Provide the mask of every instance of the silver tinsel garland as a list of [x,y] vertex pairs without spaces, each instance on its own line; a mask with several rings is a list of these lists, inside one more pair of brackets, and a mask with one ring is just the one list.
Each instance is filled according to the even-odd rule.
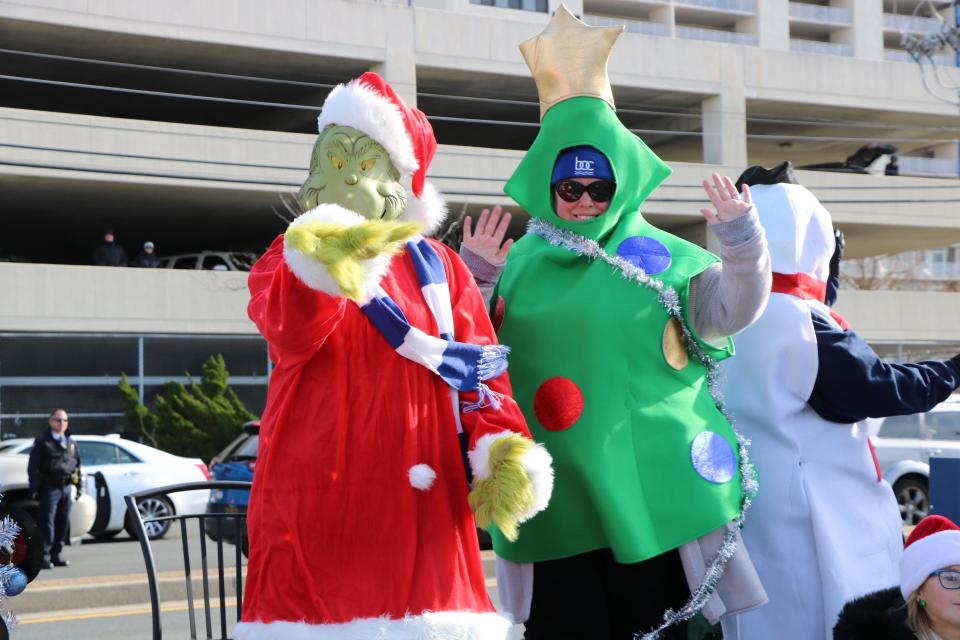
[[[12,613],[2,608],[7,600],[6,588],[9,581],[14,574],[22,571],[12,563],[0,566],[0,619],[10,632],[16,625],[16,618]],[[20,532],[20,526],[10,516],[6,516],[0,522],[0,549],[12,550],[16,538]]]
[[720,387],[720,375],[718,362],[704,351],[692,334],[684,318],[679,296],[673,288],[650,276],[642,269],[618,256],[611,256],[596,242],[573,232],[562,230],[543,220],[531,218],[527,231],[540,237],[550,244],[591,260],[602,260],[624,279],[655,291],[661,304],[670,316],[678,321],[688,355],[706,366],[708,390],[717,408],[731,424],[738,442],[739,466],[741,477],[742,500],[740,513],[726,533],[720,547],[708,564],[703,581],[692,593],[686,604],[678,610],[667,609],[659,627],[647,633],[634,635],[641,640],[656,640],[663,631],[675,623],[691,619],[704,607],[713,595],[727,563],[736,551],[736,536],[758,490],[756,475],[748,455],[749,442],[733,426],[733,421],[726,410]]

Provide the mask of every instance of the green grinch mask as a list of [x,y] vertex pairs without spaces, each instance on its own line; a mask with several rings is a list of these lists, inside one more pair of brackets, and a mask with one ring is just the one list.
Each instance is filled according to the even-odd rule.
[[300,204],[305,211],[324,203],[335,204],[357,213],[368,219],[389,221],[397,219],[405,210],[407,202],[406,192],[399,181],[400,175],[384,148],[370,137],[355,128],[330,124],[319,135],[313,149],[310,165],[310,174],[302,186],[297,197]]

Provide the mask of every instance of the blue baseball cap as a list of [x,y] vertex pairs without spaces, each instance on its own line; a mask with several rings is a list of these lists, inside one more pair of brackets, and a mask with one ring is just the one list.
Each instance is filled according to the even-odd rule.
[[551,186],[562,180],[574,178],[596,178],[611,181],[615,181],[611,166],[606,156],[596,149],[589,146],[580,146],[564,150],[558,157],[554,166],[551,178]]

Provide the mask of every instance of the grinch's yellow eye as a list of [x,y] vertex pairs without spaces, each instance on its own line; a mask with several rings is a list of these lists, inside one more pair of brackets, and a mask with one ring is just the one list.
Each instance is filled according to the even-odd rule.
[[360,167],[362,171],[367,171],[374,167],[376,162],[376,158],[370,158],[372,159],[362,160]]
[[343,160],[337,156],[331,155],[330,158],[333,168],[339,171],[343,168],[344,164]]

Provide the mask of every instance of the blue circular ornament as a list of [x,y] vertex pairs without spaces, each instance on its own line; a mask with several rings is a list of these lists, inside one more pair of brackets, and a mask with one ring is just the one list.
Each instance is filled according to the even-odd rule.
[[651,237],[645,236],[633,236],[622,241],[617,248],[617,256],[644,270],[649,275],[659,274],[670,267],[672,260],[672,256],[668,248],[661,242]]
[[691,446],[691,459],[693,467],[700,476],[711,483],[722,484],[730,480],[735,474],[737,466],[736,456],[732,447],[724,438],[717,433],[708,431],[698,434],[694,439]]
[[28,582],[27,578],[24,572],[18,568],[15,568],[8,574],[5,586],[5,594],[10,597],[18,595],[24,591],[27,586]]

